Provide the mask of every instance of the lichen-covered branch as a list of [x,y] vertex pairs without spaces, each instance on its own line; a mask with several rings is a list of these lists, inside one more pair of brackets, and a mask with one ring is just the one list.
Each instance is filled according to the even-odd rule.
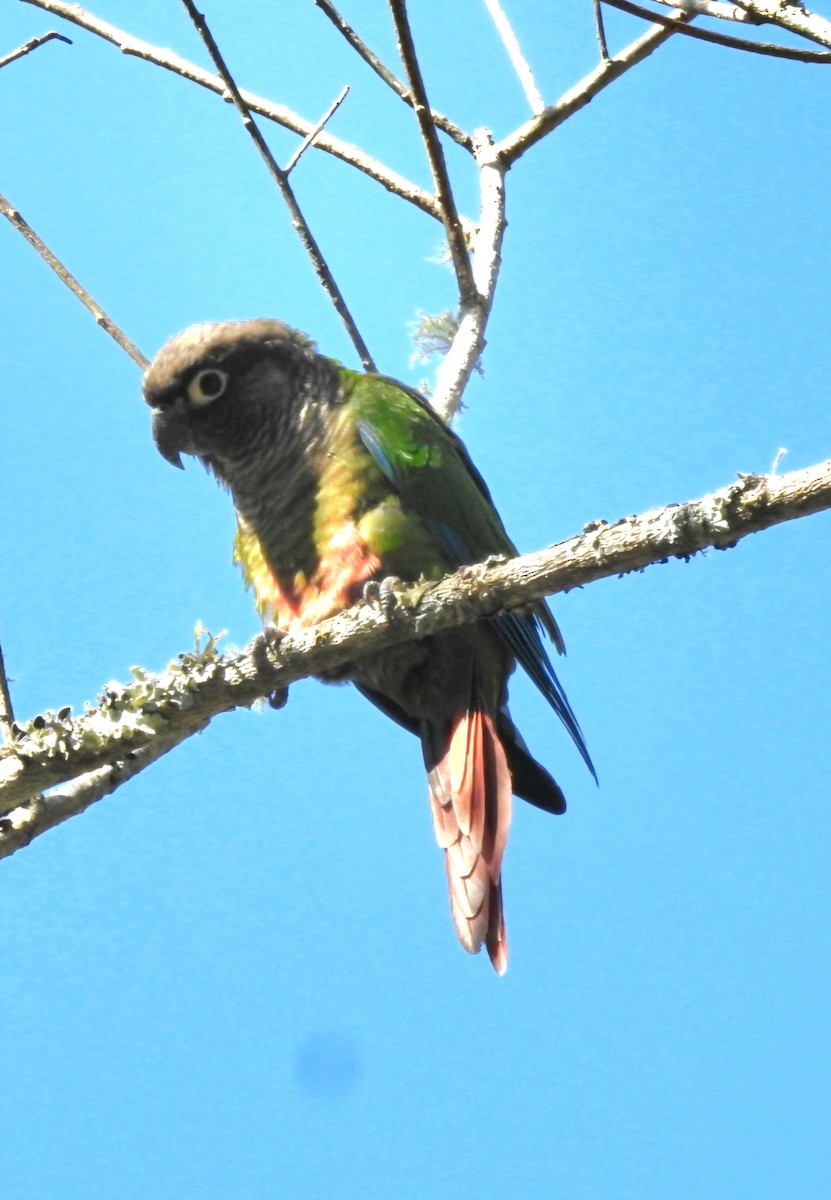
[[73,817],[79,815],[94,803],[112,793],[135,775],[172,749],[182,739],[159,736],[138,751],[130,751],[122,758],[106,766],[95,769],[44,795],[37,795],[0,817],[0,857],[7,857],[26,846],[37,836]]
[[[339,668],[360,656],[405,640],[420,637],[603,578],[640,570],[673,557],[685,559],[708,547],[729,548],[748,534],[831,507],[831,460],[786,475],[742,476],[736,483],[692,502],[668,506],[610,524],[596,522],[568,541],[530,555],[466,567],[436,584],[401,585],[394,590],[395,605],[367,603],[344,612],[304,632],[287,636],[276,645],[265,633],[257,636],[243,652],[229,657],[217,653],[214,639],[190,654],[183,654],[158,676],[134,667],[132,683],[108,685],[98,703],[74,719],[67,710],[41,715],[15,731],[15,742],[0,751],[0,832],[0,858],[112,789],[223,712],[249,705],[300,678]],[[44,789],[58,785],[63,789],[43,796]]]

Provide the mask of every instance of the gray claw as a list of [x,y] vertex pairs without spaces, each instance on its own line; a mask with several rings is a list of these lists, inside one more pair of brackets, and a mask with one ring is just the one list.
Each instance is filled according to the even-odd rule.
[[395,576],[388,576],[379,581],[373,580],[368,581],[364,586],[363,595],[364,602],[380,611],[387,620],[392,620],[399,603],[395,590],[401,584],[401,580]]

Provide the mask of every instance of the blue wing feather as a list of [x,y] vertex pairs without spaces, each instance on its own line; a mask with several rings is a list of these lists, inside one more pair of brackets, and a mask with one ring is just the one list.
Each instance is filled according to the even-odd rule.
[[491,623],[513,652],[518,662],[563,723],[596,782],[597,775],[586,746],[583,734],[542,642],[537,617],[511,612],[492,619]]
[[395,485],[397,482],[395,470],[384,449],[376,429],[369,421],[362,419],[357,422],[357,426],[359,437],[378,467],[389,481]]

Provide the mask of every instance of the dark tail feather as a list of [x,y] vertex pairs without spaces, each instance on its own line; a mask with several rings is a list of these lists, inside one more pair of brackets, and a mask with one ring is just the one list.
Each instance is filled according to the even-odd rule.
[[497,728],[506,756],[512,779],[513,794],[518,797],[545,811],[559,815],[566,811],[566,802],[562,791],[554,779],[531,755],[521,735],[515,726],[507,710],[503,708],[498,715]]
[[[532,756],[506,709],[502,709],[498,715],[496,725],[497,731],[504,748],[513,782],[513,794],[544,810],[559,815],[566,811],[566,803],[562,791],[554,779]],[[418,722],[388,698],[356,683],[357,690],[392,719],[412,733],[419,735]]]

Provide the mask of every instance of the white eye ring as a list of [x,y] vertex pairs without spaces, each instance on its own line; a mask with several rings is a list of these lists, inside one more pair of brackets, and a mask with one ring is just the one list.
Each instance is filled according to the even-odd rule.
[[198,407],[206,406],[221,397],[225,391],[228,383],[229,377],[228,373],[216,368],[207,368],[200,371],[192,378],[187,387],[187,395],[191,402]]

